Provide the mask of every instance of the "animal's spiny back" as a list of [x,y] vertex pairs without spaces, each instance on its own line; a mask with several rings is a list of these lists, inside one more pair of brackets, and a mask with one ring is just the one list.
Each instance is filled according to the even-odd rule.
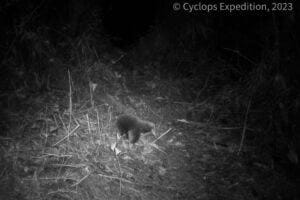
[[129,141],[132,143],[133,143],[137,142],[140,137],[140,134],[149,132],[154,128],[154,124],[151,122],[139,119],[139,118],[132,115],[129,115],[125,114],[120,116],[119,116],[117,120],[116,125],[121,135],[126,137],[124,138],[128,139],[129,137]]

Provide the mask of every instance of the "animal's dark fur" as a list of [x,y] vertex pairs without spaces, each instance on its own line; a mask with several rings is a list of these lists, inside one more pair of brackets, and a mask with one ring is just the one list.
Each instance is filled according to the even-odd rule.
[[122,136],[123,136],[127,139],[133,144],[137,142],[139,140],[141,133],[145,133],[149,132],[154,128],[154,124],[151,122],[142,120],[137,117],[130,115],[123,114],[125,115],[120,115],[117,120],[116,125],[121,135]]

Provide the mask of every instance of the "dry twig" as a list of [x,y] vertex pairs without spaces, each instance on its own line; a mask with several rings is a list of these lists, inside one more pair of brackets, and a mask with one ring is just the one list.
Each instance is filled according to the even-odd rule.
[[245,117],[243,129],[242,136],[238,152],[239,155],[242,149],[245,137],[245,135],[247,128],[247,124],[248,116],[251,104],[251,97],[248,103],[247,109]]

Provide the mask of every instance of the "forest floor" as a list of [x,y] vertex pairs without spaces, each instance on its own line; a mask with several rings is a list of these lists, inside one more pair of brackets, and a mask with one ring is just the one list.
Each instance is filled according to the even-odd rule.
[[[274,167],[272,158],[265,152],[258,152],[249,141],[252,135],[260,131],[258,127],[253,127],[246,117],[254,112],[250,107],[251,100],[245,100],[244,106],[236,123],[221,123],[221,119],[227,118],[223,99],[230,99],[232,88],[221,88],[214,96],[202,95],[201,100],[197,102],[179,101],[174,96],[184,96],[178,88],[182,82],[170,81],[159,79],[146,81],[147,77],[138,76],[134,73],[124,74],[109,71],[104,63],[95,63],[94,68],[103,70],[100,78],[93,82],[85,80],[85,85],[77,86],[71,74],[65,73],[63,89],[50,89],[43,91],[33,92],[31,87],[22,86],[11,92],[1,93],[1,122],[2,133],[0,137],[0,199],[129,199],[162,199],[166,200],[187,199],[227,199],[240,200],[269,199],[287,199],[296,200],[299,194],[295,184],[282,169]],[[126,112],[130,113],[155,123],[155,135],[145,134],[136,145],[130,146],[118,136],[115,125],[116,115]]]

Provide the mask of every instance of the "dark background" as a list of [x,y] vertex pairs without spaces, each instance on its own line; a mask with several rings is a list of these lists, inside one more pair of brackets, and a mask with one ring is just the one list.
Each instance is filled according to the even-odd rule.
[[[93,30],[100,32],[114,45],[123,49],[129,48],[138,43],[140,39],[155,30],[162,34],[174,43],[184,42],[187,47],[196,51],[202,48],[207,48],[212,49],[227,60],[231,59],[237,55],[223,48],[230,49],[241,52],[258,64],[266,55],[266,50],[275,50],[279,53],[278,58],[269,58],[272,59],[279,59],[276,67],[281,73],[285,73],[289,76],[295,76],[299,73],[296,69],[296,57],[299,44],[296,29],[296,23],[298,16],[295,5],[295,10],[291,12],[286,11],[269,13],[263,12],[245,12],[229,13],[213,12],[208,14],[204,12],[198,12],[188,13],[181,10],[177,12],[173,11],[172,6],[173,1],[145,1],[141,2],[137,1],[103,1],[66,1],[62,2],[58,1],[44,1],[38,2],[16,1],[6,1],[2,2],[1,17],[2,24],[1,39],[4,45],[1,50],[3,55],[7,54],[7,50],[11,41],[16,40],[16,37],[21,37],[22,31],[29,30],[37,30],[47,26],[47,33],[51,42],[55,42],[63,36],[56,32],[60,31],[68,36],[75,37],[87,31],[93,22]],[[237,60],[230,60],[234,65]],[[205,1],[201,3],[214,3]],[[240,61],[245,62],[245,58]],[[247,65],[250,63],[241,63]],[[191,40],[190,44],[187,43]]]

